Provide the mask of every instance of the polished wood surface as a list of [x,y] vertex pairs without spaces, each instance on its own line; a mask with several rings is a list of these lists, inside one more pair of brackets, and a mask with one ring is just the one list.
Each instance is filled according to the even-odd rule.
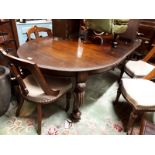
[[126,44],[122,42],[117,48],[113,48],[109,45],[103,45],[101,46],[93,44],[84,44],[76,41],[60,40],[55,40],[47,38],[40,38],[42,39],[37,39],[30,42],[24,44],[19,48],[17,52],[19,57],[31,60],[38,64],[41,68],[46,68],[46,69],[59,71],[76,72],[86,71],[99,70],[105,68],[113,68],[123,60],[131,53],[140,45],[140,41],[138,40],[133,43]]
[[56,40],[49,38],[38,38],[35,40],[33,40],[24,44],[18,49],[17,53],[19,57],[30,60],[36,63],[41,69],[48,71],[49,74],[56,74],[60,73],[62,77],[63,76],[71,76],[75,78],[74,100],[73,111],[71,117],[77,122],[80,118],[81,113],[79,109],[81,105],[84,101],[86,82],[89,76],[90,75],[98,73],[101,73],[114,68],[127,58],[136,48],[140,46],[141,42],[139,39],[133,42],[127,43],[123,42],[119,42],[117,48],[112,48],[110,44],[107,45],[84,44],[79,40]]

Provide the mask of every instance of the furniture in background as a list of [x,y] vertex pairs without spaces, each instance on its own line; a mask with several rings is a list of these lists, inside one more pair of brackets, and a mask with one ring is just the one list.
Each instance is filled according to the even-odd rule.
[[122,33],[126,31],[128,27],[128,19],[85,19],[84,22],[83,26],[87,32],[87,40],[89,40],[93,42],[96,42],[96,40],[99,40],[99,43],[102,44],[106,42],[106,40],[111,39],[111,42],[114,47],[118,46],[117,45],[117,40],[116,42],[117,35]]
[[[36,64],[32,61],[24,60],[13,56],[8,54],[2,49],[1,48],[1,52],[6,60],[8,61],[8,65],[10,68],[11,72],[18,84],[17,83],[18,92],[20,95],[17,112],[16,113],[17,117],[20,113],[20,110],[23,104],[24,100],[37,104],[37,109],[38,117],[37,115],[38,123],[38,131],[37,129],[38,134],[41,134],[42,110],[42,106],[46,104],[52,103],[56,101],[62,96],[67,93],[66,97],[67,101],[66,110],[68,110],[70,103],[71,92],[72,84],[69,78],[54,78],[48,77],[43,75],[37,64]],[[29,74],[25,75],[21,74],[21,69],[25,69],[29,71]]]
[[137,37],[138,30],[140,22],[140,20],[138,19],[130,19],[128,22],[128,26],[126,31],[120,34],[119,33],[119,38],[125,41],[129,42],[134,41]]
[[86,82],[89,76],[94,75],[92,74],[102,73],[115,68],[131,54],[134,50],[140,46],[141,42],[140,40],[136,40],[127,44],[121,41],[118,44],[117,48],[112,48],[111,44],[105,45],[103,44],[102,46],[94,44],[85,44],[80,40],[56,40],[52,38],[39,38],[28,42],[20,46],[17,52],[19,57],[25,59],[30,59],[36,63],[41,68],[43,72],[49,75],[51,74],[58,76],[71,77],[75,78],[75,87],[74,91],[75,95],[75,101],[72,112],[72,118],[76,121],[80,120],[81,113],[79,109],[84,101],[85,87],[86,89]]
[[130,60],[125,63],[122,67],[121,70],[121,72],[119,80],[120,81],[122,77],[124,72],[128,74],[129,76],[133,78],[133,77],[136,78],[141,78],[147,75],[155,68],[154,64],[149,63],[149,61],[155,54],[155,47],[153,47],[147,55],[141,60]]
[[29,29],[28,28],[26,35],[27,33],[27,41],[29,41],[33,39],[39,38],[40,37],[44,37],[40,34],[44,32],[45,34],[46,32],[46,36],[51,37],[52,37],[52,30],[48,28],[44,27],[39,27],[35,25],[36,26],[34,26]]
[[139,32],[138,38],[142,39],[142,43],[141,47],[138,48],[143,48],[143,52],[145,50],[149,50],[153,47],[151,46],[154,46],[155,40],[155,20],[153,19],[140,19],[140,25],[139,23],[138,34]]
[[126,19],[86,19],[85,22],[86,25],[85,26],[89,29],[91,29],[98,32],[105,32],[115,34],[113,33],[120,34],[126,31],[128,26],[128,21],[130,20]]
[[52,19],[52,24],[53,36],[56,37],[64,39],[74,39],[79,37],[80,24],[81,20],[79,19]]
[[[123,33],[119,34],[119,39],[123,40],[121,41],[129,42],[133,41],[138,38],[139,37],[137,37],[139,33],[138,32],[139,27],[140,23],[140,20],[138,19],[130,19],[128,22],[128,26],[127,30]],[[138,60],[140,56],[139,48],[137,49],[136,50],[132,55],[131,55],[129,59],[131,59]]]
[[154,112],[155,110],[155,83],[150,80],[154,77],[155,77],[155,69],[153,69],[149,74],[142,79],[143,78],[137,78],[133,79],[129,78],[122,78],[120,84],[119,82],[119,87],[117,93],[116,99],[114,103],[117,104],[121,93],[126,100],[129,105],[132,106],[132,111],[131,111],[129,119],[127,128],[127,132],[128,134],[132,134],[134,124],[137,117],[140,116],[143,118],[142,116],[143,116],[145,112]]
[[[26,19],[24,23],[23,23],[17,21],[16,23],[17,29],[19,40],[19,44],[21,45],[26,42],[27,38],[27,33],[26,35],[27,30],[34,26],[35,25],[39,27],[45,27],[51,29],[52,29],[52,21],[50,20],[28,20]],[[44,38],[44,35],[46,35],[46,33],[41,33],[41,34]]]
[[[16,27],[16,23],[15,20],[11,19],[0,19],[0,46],[6,49],[7,51],[8,52],[14,55],[16,55],[16,52],[19,46],[18,36]],[[4,64],[3,65],[5,64],[1,58],[0,60],[0,64]]]

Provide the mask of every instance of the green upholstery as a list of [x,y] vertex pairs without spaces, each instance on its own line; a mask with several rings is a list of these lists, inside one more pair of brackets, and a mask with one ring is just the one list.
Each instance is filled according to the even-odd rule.
[[105,32],[115,34],[113,33],[118,34],[125,32],[126,31],[128,26],[128,21],[130,20],[126,19],[87,19],[86,22],[86,26],[89,30],[90,29],[100,32]]

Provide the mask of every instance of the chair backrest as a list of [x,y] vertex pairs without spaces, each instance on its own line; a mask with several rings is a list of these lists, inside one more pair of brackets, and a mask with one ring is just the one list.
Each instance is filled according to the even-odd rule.
[[42,27],[33,26],[33,27],[27,30],[27,41],[28,41],[32,40],[31,35],[32,34],[34,34],[35,38],[36,38],[43,37],[39,35],[39,32],[46,32],[49,37],[52,37],[52,30],[48,28]]
[[153,47],[147,54],[143,59],[143,61],[147,61],[151,59],[155,54],[155,47]]
[[29,93],[24,82],[23,77],[21,71],[22,70],[26,69],[27,70],[30,72],[38,83],[46,95],[51,95],[55,96],[60,92],[58,91],[54,91],[49,88],[47,83],[41,71],[38,66],[34,62],[23,59],[18,58],[14,56],[10,55],[2,48],[0,48],[0,51],[4,57],[7,61],[7,64],[10,69],[12,75],[14,76],[18,83],[21,89],[22,94],[26,96]]

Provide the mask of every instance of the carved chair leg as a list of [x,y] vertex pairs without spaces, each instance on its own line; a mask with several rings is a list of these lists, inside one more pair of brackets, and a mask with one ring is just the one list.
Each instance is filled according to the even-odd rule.
[[17,101],[18,103],[17,107],[18,105],[18,107],[16,111],[16,116],[18,117],[20,113],[20,111],[22,107],[24,102],[24,98],[21,96],[20,96]]
[[66,95],[66,106],[65,110],[67,113],[70,107],[70,102],[71,96],[71,92],[68,92]]
[[121,67],[121,71],[120,76],[118,80],[118,84],[120,84],[122,78],[124,73],[124,64],[122,64]]
[[139,135],[143,135],[144,134],[144,130],[146,123],[145,117],[145,113],[144,112],[141,118],[140,128]]
[[120,83],[118,90],[117,91],[117,95],[115,101],[113,103],[115,106],[118,102],[119,98],[121,94],[121,85]]
[[38,117],[37,115],[38,127],[37,132],[40,136],[41,134],[41,130],[42,116],[42,106],[43,105],[39,104],[37,106],[37,113]]
[[138,116],[138,114],[134,111],[132,111],[130,115],[128,124],[127,129],[127,134],[130,135],[131,135],[133,131],[133,127],[136,119]]
[[119,98],[121,94],[121,81],[124,71],[124,63],[120,65],[122,66],[120,67],[121,69],[120,78],[119,76],[118,83],[118,87],[116,99],[115,98],[114,104],[115,106],[118,102]]

